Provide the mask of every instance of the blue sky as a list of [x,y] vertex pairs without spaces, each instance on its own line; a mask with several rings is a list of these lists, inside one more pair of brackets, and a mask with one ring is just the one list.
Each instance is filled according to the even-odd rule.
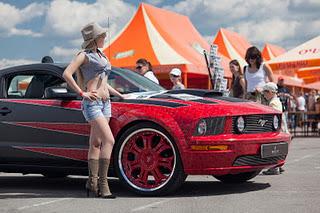
[[[37,62],[45,55],[51,55],[56,61],[63,62],[69,61],[74,53],[79,47],[81,43],[81,35],[79,31],[83,24],[93,20],[105,26],[108,15],[111,21],[110,29],[111,37],[121,30],[134,14],[140,2],[136,0],[131,1],[127,0],[46,0],[42,1],[22,0],[0,0],[0,67],[23,63]],[[188,16],[196,28],[207,40],[211,42],[218,29],[222,27],[238,32],[247,38],[253,44],[261,48],[266,43],[272,43],[283,47],[288,50],[320,34],[320,21],[319,17],[320,5],[320,0],[198,0],[148,0],[144,2]]]

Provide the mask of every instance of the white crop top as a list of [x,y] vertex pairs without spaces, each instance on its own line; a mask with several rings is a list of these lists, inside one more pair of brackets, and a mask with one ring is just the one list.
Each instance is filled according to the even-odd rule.
[[266,81],[266,73],[264,69],[263,70],[264,65],[262,64],[261,64],[258,70],[254,73],[250,73],[248,70],[248,66],[245,67],[245,73],[244,71],[246,82],[247,80],[247,92],[254,92],[258,86],[259,87],[261,88],[265,85]]

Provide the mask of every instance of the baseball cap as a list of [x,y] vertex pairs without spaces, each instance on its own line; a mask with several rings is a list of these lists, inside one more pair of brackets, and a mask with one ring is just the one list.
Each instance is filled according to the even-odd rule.
[[278,79],[279,80],[284,80],[283,76],[279,76]]
[[177,77],[181,76],[181,70],[178,68],[174,68],[170,71],[170,75],[179,76]]
[[263,87],[263,91],[266,91],[277,92],[278,88],[276,84],[272,82],[270,82],[266,83]]

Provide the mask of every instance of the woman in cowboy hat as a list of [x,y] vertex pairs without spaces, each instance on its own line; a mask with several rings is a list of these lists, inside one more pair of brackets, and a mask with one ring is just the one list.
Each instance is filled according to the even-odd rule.
[[[110,94],[123,98],[123,95],[111,87],[107,82],[108,76],[111,70],[111,65],[108,59],[98,48],[103,48],[104,42],[106,35],[106,29],[103,28],[96,23],[90,23],[83,27],[81,31],[84,41],[82,45],[82,49],[64,71],[63,76],[66,81],[79,95],[83,97],[82,104],[82,109],[85,119],[89,122],[91,129],[89,143],[88,161],[89,177],[86,184],[87,194],[88,197],[91,192],[98,196],[105,198],[116,198],[110,192],[107,180],[107,176],[114,139],[109,125],[109,121],[111,116],[111,111]],[[78,84],[72,76],[76,71]]]

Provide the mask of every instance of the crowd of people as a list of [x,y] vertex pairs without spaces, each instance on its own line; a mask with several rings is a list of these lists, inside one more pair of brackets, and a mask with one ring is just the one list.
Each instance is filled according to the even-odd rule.
[[[263,63],[261,52],[255,46],[248,48],[245,58],[248,65],[244,67],[243,72],[240,65],[237,60],[232,60],[229,64],[230,71],[232,72],[232,79],[230,91],[231,96],[238,98],[242,98],[250,100],[273,107],[275,109],[282,112],[282,120],[281,131],[289,133],[289,128],[294,130],[297,126],[301,128],[309,128],[310,125],[312,132],[319,131],[318,122],[320,115],[320,95],[314,90],[309,91],[311,92],[304,94],[302,90],[297,94],[292,93],[285,85],[285,79],[280,75],[276,84],[272,71],[267,65]],[[280,167],[278,168],[272,168],[262,173],[266,175],[274,175],[282,173],[284,169]],[[306,123],[303,121],[311,121]],[[308,114],[304,112],[310,112]]]

